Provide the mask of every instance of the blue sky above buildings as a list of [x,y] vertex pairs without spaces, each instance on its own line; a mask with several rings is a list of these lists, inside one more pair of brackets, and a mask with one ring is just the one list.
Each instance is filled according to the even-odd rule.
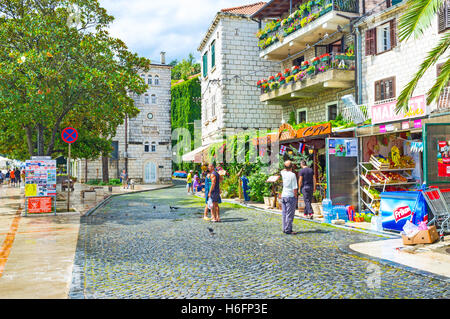
[[199,60],[197,49],[216,13],[222,9],[254,3],[259,0],[100,0],[101,5],[116,18],[110,29],[112,35],[123,40],[131,50],[156,62],[160,62],[160,52],[165,51],[167,55],[167,63],[175,59],[180,60],[187,57],[189,53],[194,53],[195,57]]

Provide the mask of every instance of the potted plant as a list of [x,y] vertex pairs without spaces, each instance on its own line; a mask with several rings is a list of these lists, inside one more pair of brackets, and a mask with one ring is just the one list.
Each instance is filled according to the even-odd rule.
[[270,84],[270,89],[273,90],[278,89],[280,87],[280,83],[278,82],[274,82]]
[[315,73],[316,69],[314,65],[313,65],[309,67],[306,71],[309,75],[313,75]]
[[320,60],[321,62],[325,62],[329,61],[330,57],[330,54],[328,53],[323,54],[320,58]]
[[312,61],[312,63],[315,67],[316,66],[320,63],[320,58],[319,57],[315,57]]
[[286,84],[286,78],[283,76],[281,76],[279,80],[280,85],[282,85]]
[[294,82],[294,75],[289,75],[291,76],[286,77],[286,83],[288,84],[292,82]]
[[284,77],[287,77],[291,75],[291,69],[287,68],[284,70]]
[[315,202],[311,204],[314,212],[314,215],[317,215],[319,218],[323,216],[323,212],[322,203],[323,198],[320,192],[321,191],[316,190],[313,194],[313,197]]
[[292,69],[291,74],[294,75],[295,75],[300,72],[300,67],[298,66],[294,66]]
[[275,82],[275,77],[274,76],[270,76],[269,79],[269,81],[267,82],[271,83]]
[[283,76],[281,72],[279,73],[275,76],[275,81],[279,82],[280,78]]
[[309,62],[307,61],[303,61],[305,62],[302,62],[301,66],[301,70],[305,70],[308,69],[309,65]]

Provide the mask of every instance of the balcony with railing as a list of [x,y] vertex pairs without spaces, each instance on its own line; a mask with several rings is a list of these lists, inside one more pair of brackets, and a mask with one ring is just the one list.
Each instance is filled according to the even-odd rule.
[[[359,15],[359,0],[312,0],[304,2],[294,1],[299,6],[282,13],[279,8],[286,8],[285,5],[290,1],[282,0],[273,0],[252,16],[254,18],[261,19],[277,19],[267,24],[265,28],[257,33],[261,50],[260,57],[276,61],[282,60],[292,54],[302,50],[322,39],[326,34],[330,34],[349,25],[350,19]],[[292,12],[287,18],[283,19],[279,17]]]
[[325,54],[312,60],[311,62],[307,61],[303,62],[301,66],[295,66],[290,69],[286,69],[284,72],[259,81],[257,85],[261,90],[261,94],[260,98],[261,102],[273,101],[274,102],[287,102],[303,98],[313,98],[319,93],[325,90],[340,88],[345,89],[354,87],[355,73],[355,57],[349,53],[345,54]]

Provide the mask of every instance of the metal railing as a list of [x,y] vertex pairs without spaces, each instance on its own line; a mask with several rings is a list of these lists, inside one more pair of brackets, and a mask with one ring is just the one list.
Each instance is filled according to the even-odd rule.
[[365,122],[370,119],[369,112],[369,108],[365,105],[357,105],[353,95],[346,95],[341,98],[341,102],[339,105],[338,113],[341,114],[346,121],[355,123],[356,124],[361,124]]
[[[314,78],[316,76],[321,73],[325,73],[331,70],[346,70],[353,71],[355,68],[355,57],[337,53],[330,54],[328,59],[320,60],[314,65],[314,62],[310,61],[308,66],[300,67],[300,70],[294,74],[291,68],[291,73],[286,78],[285,73],[281,75],[285,78],[285,81],[280,81],[280,79],[276,79],[272,81],[269,80],[269,89],[261,87],[261,94],[267,93],[274,90],[279,88],[285,85],[291,85],[292,83],[305,81],[305,80]],[[270,89],[270,84],[278,81],[279,85],[275,85],[276,88]],[[295,76],[289,82],[287,78],[291,76]]]
[[[265,33],[259,38],[260,42],[260,48],[263,49],[267,48],[289,35],[314,22],[314,20],[332,11],[336,11],[352,13],[359,13],[359,0],[324,0],[320,3],[316,5],[316,1],[312,0],[313,4],[309,9],[302,12],[301,14],[295,15],[295,13],[301,10],[295,10],[293,17],[292,16],[286,19],[287,23],[281,25],[282,21],[281,20],[275,28],[271,31]],[[272,42],[269,44],[265,43],[271,38]],[[304,2],[308,4],[308,1]]]

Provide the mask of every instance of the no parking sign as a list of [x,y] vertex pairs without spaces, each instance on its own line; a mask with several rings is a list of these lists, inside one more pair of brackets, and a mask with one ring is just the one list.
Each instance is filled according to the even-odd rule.
[[78,132],[76,129],[69,127],[67,128],[65,128],[62,132],[62,137],[63,141],[69,144],[71,144],[77,141],[78,137]]

